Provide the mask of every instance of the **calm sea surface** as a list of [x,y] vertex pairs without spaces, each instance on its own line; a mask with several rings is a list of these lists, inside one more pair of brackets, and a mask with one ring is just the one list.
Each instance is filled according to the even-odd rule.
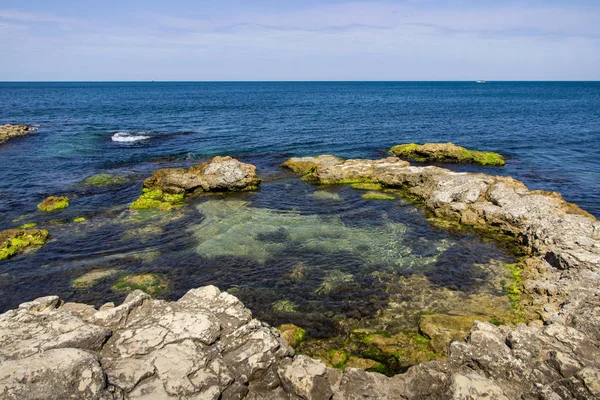
[[[342,319],[368,320],[401,303],[407,318],[390,324],[409,331],[419,311],[442,312],[479,303],[478,298],[502,299],[503,264],[515,258],[496,244],[475,234],[451,232],[430,225],[422,211],[401,200],[381,202],[363,200],[359,191],[346,187],[319,188],[306,184],[277,166],[290,156],[333,154],[343,157],[381,158],[395,144],[411,142],[453,142],[467,147],[500,152],[508,159],[506,167],[447,166],[454,169],[515,176],[531,188],[555,191],[600,217],[600,83],[493,82],[483,85],[469,82],[323,83],[0,83],[0,123],[38,124],[38,131],[0,146],[0,228],[7,229],[31,221],[50,231],[53,240],[40,250],[0,264],[0,311],[39,295],[58,294],[67,299],[101,304],[108,300],[120,301],[124,296],[111,288],[122,274],[153,272],[168,278],[169,290],[160,296],[176,298],[192,287],[212,283],[235,293],[261,317],[273,323],[294,321],[309,327],[315,335],[333,335]],[[260,193],[225,196],[206,196],[192,200],[187,207],[172,213],[130,213],[127,206],[140,194],[140,184],[154,169],[194,164],[216,155],[231,155],[256,165],[264,182]],[[72,280],[94,269],[115,269],[116,275],[84,291],[71,286]],[[72,200],[68,210],[48,215],[37,212],[35,207],[46,195],[67,194]],[[99,172],[125,176],[124,185],[96,189],[81,181]],[[83,215],[89,221],[78,225],[70,221]],[[463,312],[486,312],[472,309]]]

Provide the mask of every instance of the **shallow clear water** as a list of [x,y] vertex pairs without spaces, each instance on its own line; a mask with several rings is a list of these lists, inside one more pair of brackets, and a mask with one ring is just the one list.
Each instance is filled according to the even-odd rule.
[[[383,324],[382,328],[413,329],[419,312],[489,313],[490,303],[501,311],[508,308],[500,283],[506,273],[502,265],[515,259],[494,243],[470,234],[451,232],[431,226],[419,209],[402,201],[365,201],[360,191],[347,187],[313,187],[278,167],[287,157],[331,153],[344,157],[381,158],[392,145],[404,142],[450,141],[473,148],[498,151],[509,158],[505,168],[454,166],[450,168],[516,176],[535,189],[556,190],[594,214],[600,215],[600,163],[596,162],[600,143],[600,84],[596,83],[411,83],[0,83],[0,122],[39,124],[39,130],[27,137],[14,139],[0,147],[0,225],[3,229],[34,221],[50,231],[53,240],[38,251],[0,264],[0,311],[37,296],[56,293],[69,300],[96,303],[124,298],[110,289],[118,274],[85,291],[71,288],[72,280],[90,270],[109,267],[124,272],[157,272],[169,278],[170,288],[164,296],[175,299],[191,288],[211,283],[235,293],[261,318],[273,323],[295,322],[310,329],[313,335],[329,336],[338,333],[344,319],[364,320],[364,324]],[[191,200],[189,206],[170,213],[129,213],[127,206],[139,195],[141,181],[157,168],[191,165],[214,155],[231,155],[256,165],[264,185],[257,194],[209,195]],[[35,207],[45,196],[62,193],[72,198],[71,206],[63,212],[42,216]],[[127,176],[126,184],[99,189],[81,184],[81,180],[100,172]],[[83,215],[91,220],[78,225],[69,221]]]

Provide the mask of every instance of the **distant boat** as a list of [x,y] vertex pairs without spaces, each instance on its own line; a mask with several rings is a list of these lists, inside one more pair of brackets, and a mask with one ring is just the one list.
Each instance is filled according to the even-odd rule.
[[477,80],[476,83],[481,84],[483,84],[488,83],[484,80]]

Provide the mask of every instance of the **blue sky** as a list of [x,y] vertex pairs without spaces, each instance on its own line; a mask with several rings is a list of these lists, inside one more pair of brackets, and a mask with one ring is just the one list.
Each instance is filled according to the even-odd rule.
[[600,1],[519,1],[461,0],[354,1],[336,0],[278,1],[204,0],[200,1],[114,0],[96,1],[78,0],[1,0],[0,8],[0,81],[17,80],[378,80],[600,80]]

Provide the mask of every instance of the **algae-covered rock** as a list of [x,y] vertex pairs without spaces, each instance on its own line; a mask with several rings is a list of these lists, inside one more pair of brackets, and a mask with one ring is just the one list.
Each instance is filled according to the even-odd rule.
[[150,294],[156,294],[166,290],[168,287],[168,282],[166,278],[157,274],[139,274],[137,275],[128,275],[118,280],[112,287],[113,290],[120,292],[130,292],[138,289]]
[[504,157],[499,154],[492,152],[485,152],[467,149],[463,147],[455,145],[452,143],[427,143],[422,145],[413,143],[408,144],[403,144],[395,146],[390,149],[391,153],[399,157],[421,162],[432,161],[452,163],[473,163],[482,165],[499,166],[505,165]]
[[0,126],[0,144],[2,144],[10,139],[14,137],[22,136],[26,135],[35,130],[35,129],[30,126],[26,125],[19,125],[5,124]]
[[420,321],[419,326],[420,332],[431,340],[431,346],[436,353],[446,355],[450,342],[454,340],[465,340],[468,335],[471,328],[476,320],[489,320],[489,317],[484,316],[435,314],[433,315],[424,315]]
[[97,270],[93,270],[75,279],[71,284],[72,287],[78,289],[86,289],[91,287],[103,280],[119,272],[115,269],[99,269]]
[[166,193],[159,189],[152,190],[144,189],[144,193],[135,201],[129,206],[133,210],[137,210],[156,209],[164,211],[168,211],[183,205],[184,197],[184,193],[174,194]]
[[121,176],[116,176],[109,174],[99,174],[88,177],[82,182],[87,185],[102,187],[117,185],[120,185],[126,182],[125,178]]
[[343,162],[343,159],[332,155],[322,155],[314,157],[300,157],[302,158],[294,157],[289,159],[280,165],[289,169],[296,173],[304,175],[321,166],[335,165]]
[[173,168],[157,170],[148,178],[143,183],[144,188],[155,190],[159,189],[166,193],[178,194],[196,192],[231,191],[243,191],[256,190],[260,185],[260,180],[256,174],[256,166],[244,163],[230,157],[215,157],[208,162],[204,162],[193,166],[188,169],[180,168]]
[[66,196],[50,196],[45,199],[37,206],[38,210],[45,212],[51,212],[64,209],[68,207],[70,203],[70,199]]
[[0,260],[5,260],[13,257],[16,255],[38,248],[43,245],[48,241],[49,237],[48,231],[40,229],[11,229],[0,232]]
[[371,191],[366,193],[361,196],[363,199],[370,200],[393,200],[396,198],[392,195],[380,192]]
[[300,345],[306,338],[306,330],[297,326],[293,324],[283,324],[278,328],[281,333],[281,336],[293,347]]
[[84,217],[78,217],[73,219],[73,222],[77,223],[81,223],[86,221],[88,220]]
[[22,225],[17,228],[19,229],[29,229],[33,228],[37,226],[37,223],[33,222],[31,223],[27,223]]

